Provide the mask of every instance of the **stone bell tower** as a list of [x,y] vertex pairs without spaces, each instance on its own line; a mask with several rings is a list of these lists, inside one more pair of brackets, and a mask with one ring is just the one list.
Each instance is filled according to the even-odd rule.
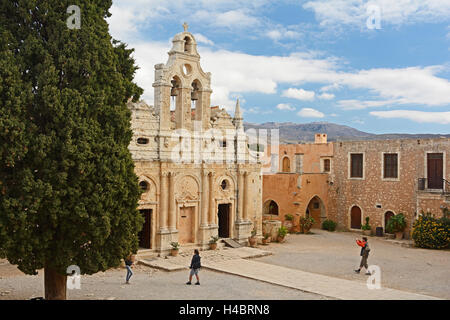
[[[172,41],[173,45],[171,50],[168,52],[169,58],[166,64],[159,64],[155,66],[155,82],[153,83],[155,102],[155,109],[160,118],[160,133],[163,135],[173,127],[171,120],[171,112],[170,108],[171,104],[175,106],[175,128],[193,130],[192,120],[201,121],[203,130],[210,128],[210,98],[212,91],[210,86],[211,82],[211,74],[203,71],[200,65],[200,56],[197,51],[197,44],[195,38],[188,30],[188,26],[185,22],[183,26],[185,31],[176,35]],[[192,116],[192,109],[195,109],[195,117]]]

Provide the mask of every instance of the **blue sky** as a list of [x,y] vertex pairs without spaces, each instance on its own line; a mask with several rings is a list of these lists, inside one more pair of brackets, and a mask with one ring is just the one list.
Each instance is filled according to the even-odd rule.
[[109,20],[111,35],[135,48],[135,57],[140,68],[135,79],[145,91],[143,99],[152,105],[153,97],[154,64],[166,62],[173,36],[183,30],[182,24],[186,21],[197,40],[203,70],[212,73],[212,104],[224,107],[233,113],[236,98],[240,98],[245,121],[259,123],[271,121],[304,123],[318,121],[338,123],[373,133],[450,133],[450,0],[377,0],[373,1],[353,0],[290,0],[280,1],[256,0],[175,0],[171,1],[153,0],[113,0],[112,16]]

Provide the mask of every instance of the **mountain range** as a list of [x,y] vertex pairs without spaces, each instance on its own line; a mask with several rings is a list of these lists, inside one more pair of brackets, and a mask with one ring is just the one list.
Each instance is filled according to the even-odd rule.
[[256,129],[279,129],[280,139],[280,143],[298,143],[314,141],[314,137],[316,133],[327,133],[328,141],[371,140],[411,139],[440,138],[450,138],[450,134],[405,134],[399,133],[375,134],[361,131],[351,127],[327,122],[316,122],[300,124],[301,123],[286,122],[282,123],[272,122],[261,123],[263,124],[248,123],[244,123],[245,130],[253,128]]

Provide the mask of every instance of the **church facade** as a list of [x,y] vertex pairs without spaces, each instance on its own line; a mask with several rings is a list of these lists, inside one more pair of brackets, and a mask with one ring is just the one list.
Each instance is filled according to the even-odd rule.
[[185,31],[175,36],[172,41],[173,45],[166,64],[155,65],[154,98],[154,106],[149,106],[144,102],[128,103],[132,114],[133,139],[129,146],[135,165],[135,171],[139,179],[139,184],[143,191],[139,204],[139,210],[145,218],[145,223],[139,236],[141,248],[153,249],[158,252],[167,252],[171,247],[170,243],[191,244],[206,249],[212,236],[234,239],[245,244],[254,229],[261,236],[262,222],[262,185],[261,166],[258,154],[249,150],[246,136],[244,132],[242,117],[238,100],[233,118],[224,109],[210,106],[211,88],[211,74],[203,72],[200,62],[196,41],[185,25]]

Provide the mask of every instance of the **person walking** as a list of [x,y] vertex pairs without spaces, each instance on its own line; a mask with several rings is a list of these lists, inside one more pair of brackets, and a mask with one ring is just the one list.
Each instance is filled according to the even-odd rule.
[[131,255],[124,259],[125,260],[125,264],[127,271],[126,280],[126,284],[130,284],[129,281],[133,273],[131,269],[133,264],[132,258],[131,260]]
[[361,269],[364,267],[366,270],[366,275],[371,275],[371,274],[368,269],[368,262],[367,262],[370,250],[367,237],[363,237],[362,240],[356,240],[357,245],[361,247],[361,253],[360,251],[361,260],[359,269],[353,271],[357,272],[355,273],[360,273]]
[[194,255],[192,258],[190,267],[191,271],[190,270],[189,281],[185,284],[190,285],[191,285],[191,283],[193,275],[195,275],[197,280],[196,285],[200,285],[199,276],[198,274],[201,267],[201,257],[200,257],[198,249],[195,249],[194,251]]

